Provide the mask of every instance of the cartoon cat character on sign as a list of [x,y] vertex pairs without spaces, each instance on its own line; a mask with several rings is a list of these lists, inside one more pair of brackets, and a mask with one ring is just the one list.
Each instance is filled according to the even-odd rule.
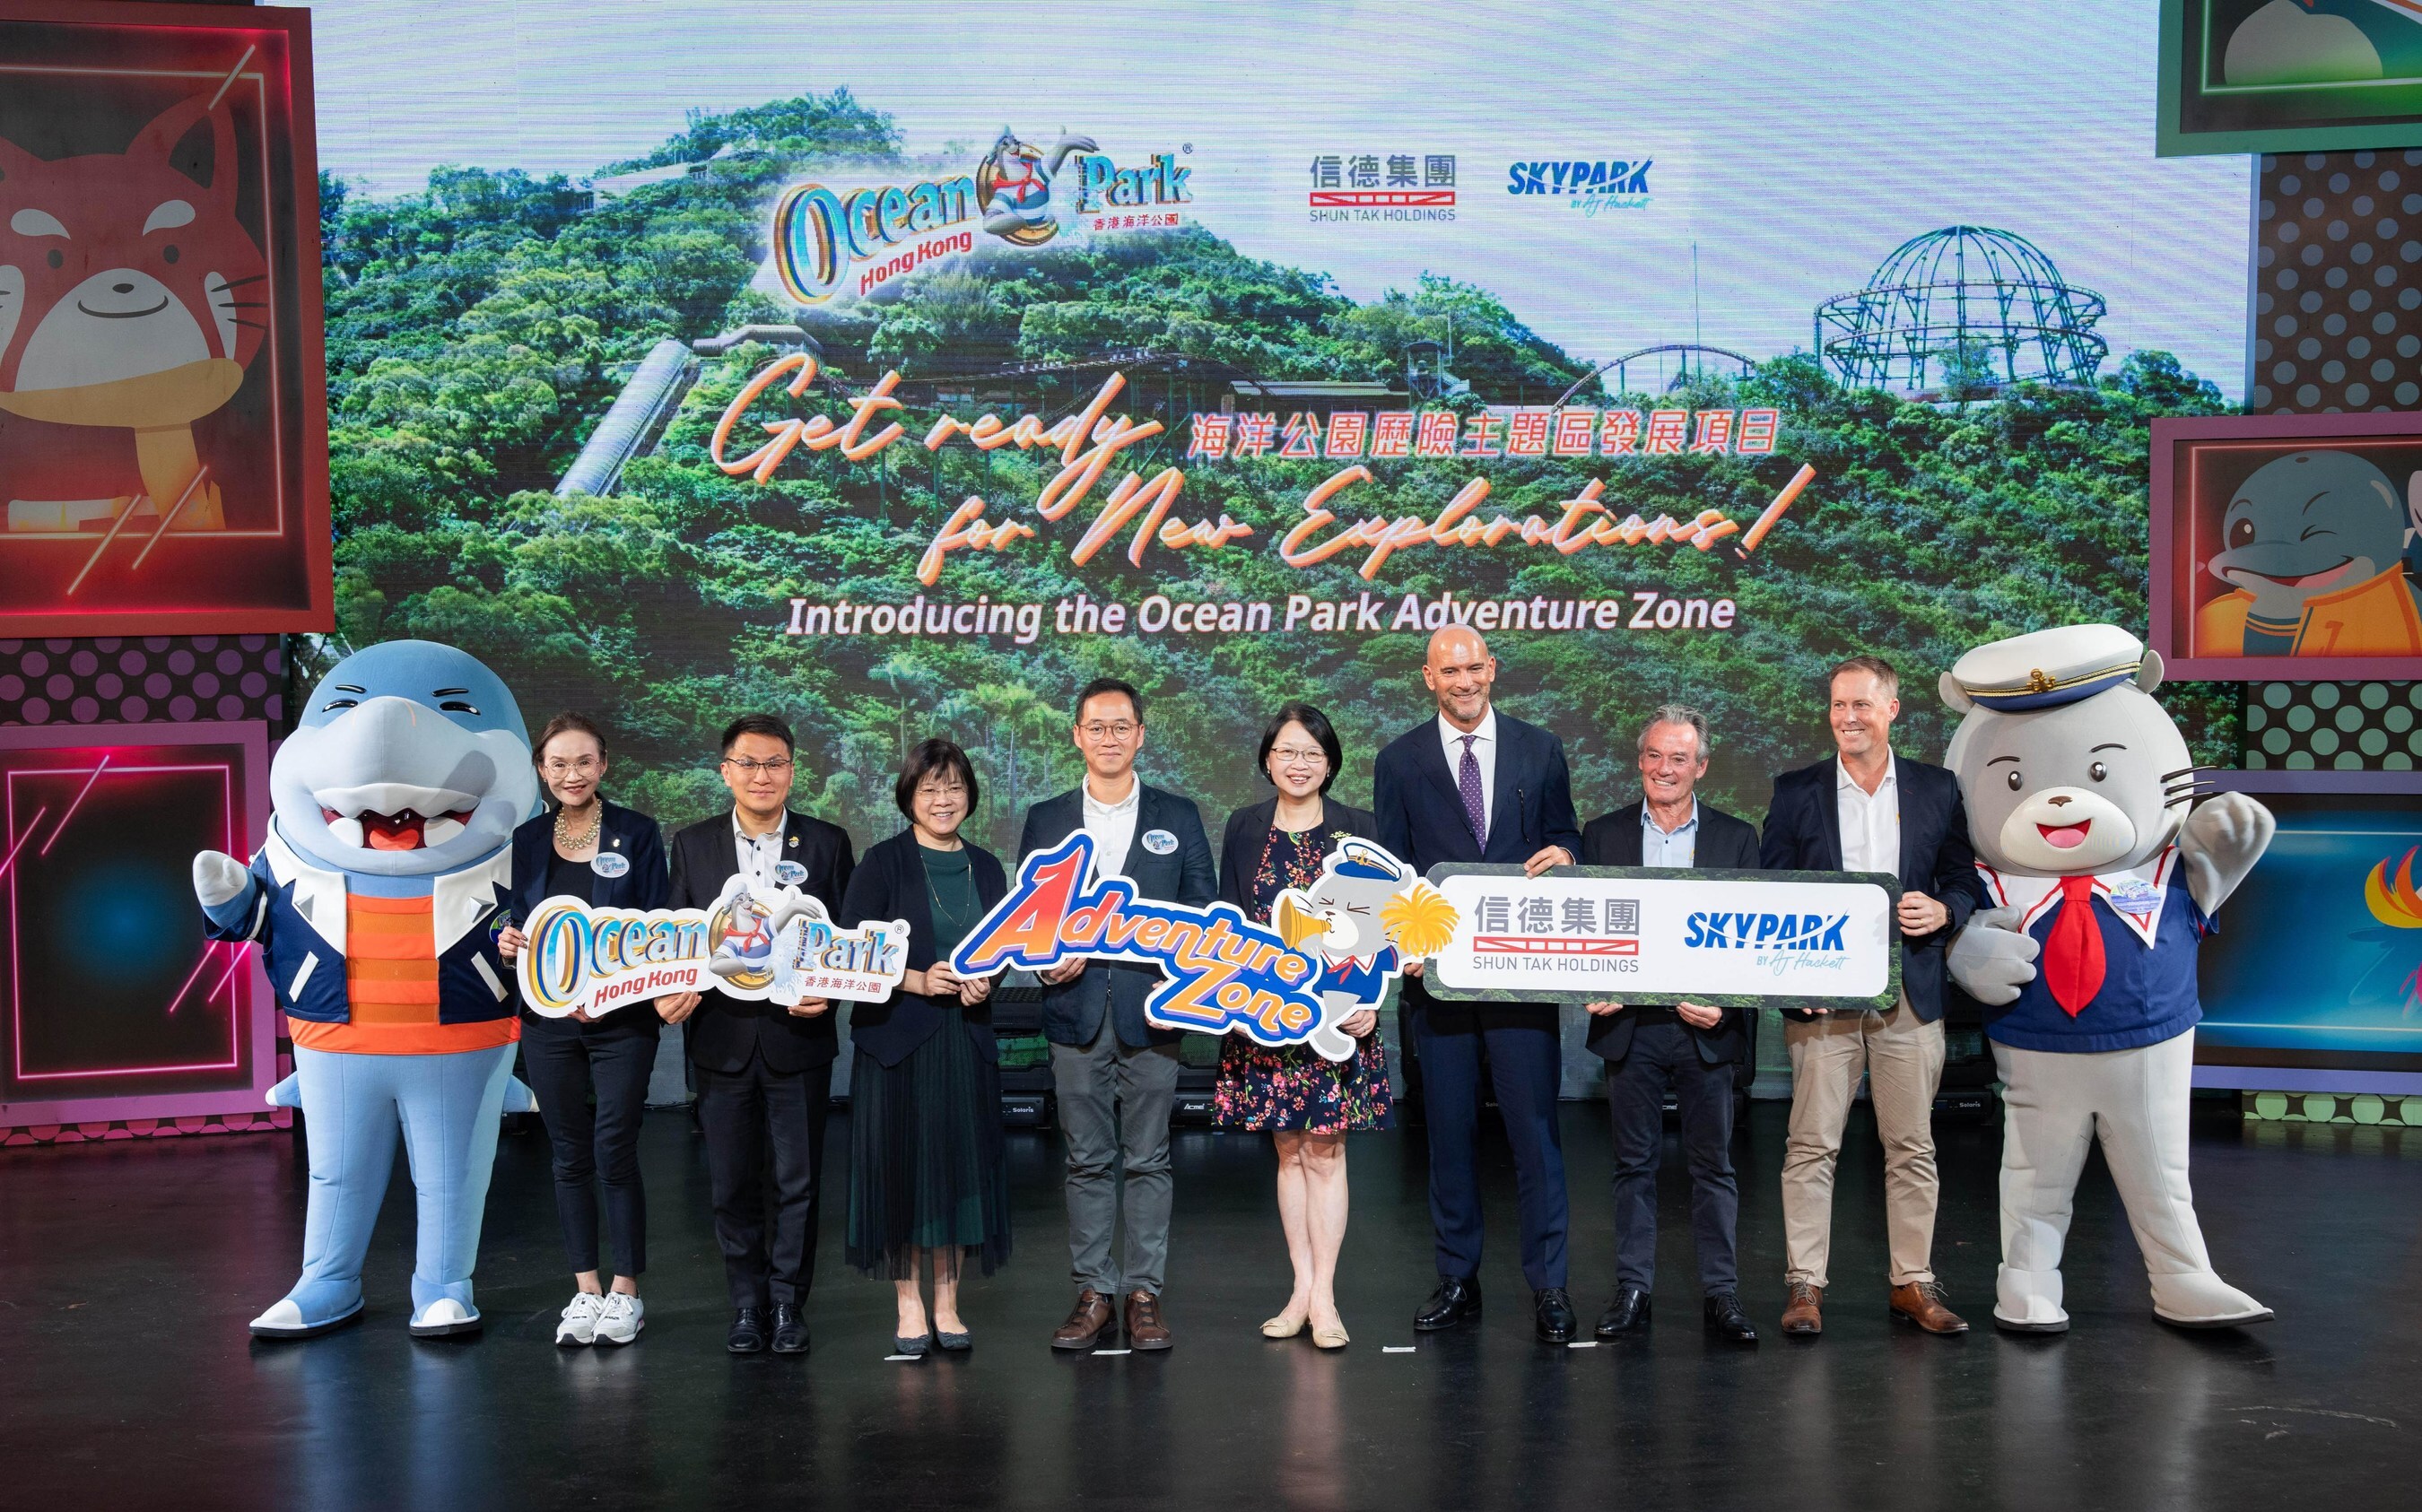
[[2161,681],[2161,658],[2116,626],[2084,624],[2037,632],[1973,648],[1940,681],[1944,703],[1964,715],[1947,751],[1969,813],[1979,868],[1995,907],[1976,913],[1949,949],[1949,973],[1979,1003],[2005,1091],[2005,1140],[2000,1183],[2003,1254],[1993,1316],[2003,1329],[2051,1333],[2068,1329],[2060,1268],[2077,1181],[2097,1137],[2147,1264],[2156,1317],[2182,1327],[2223,1327],[2268,1320],[2272,1311],[2214,1272],[2187,1183],[2197,951],[2213,913],[2252,870],[2276,829],[2272,814],[2242,793],[2204,796],[2182,736],[2150,693]]
[[430,1337],[478,1331],[471,1280],[501,1113],[534,1105],[511,1073],[519,1030],[510,974],[495,947],[510,904],[511,833],[540,806],[527,733],[515,700],[494,672],[462,650],[430,642],[398,641],[372,646],[339,662],[311,694],[307,712],[272,761],[273,818],[262,848],[247,863],[214,850],[196,856],[193,880],[212,940],[256,943],[294,1042],[295,1074],[270,1092],[272,1103],[304,1110],[310,1169],[303,1270],[291,1290],[249,1325],[261,1338],[306,1338],[354,1320],[364,1309],[360,1272],[401,1133],[419,1206],[411,1333]]

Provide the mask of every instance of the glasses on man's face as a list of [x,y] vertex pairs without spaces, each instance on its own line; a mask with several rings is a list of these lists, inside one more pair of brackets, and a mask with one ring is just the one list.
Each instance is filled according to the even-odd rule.
[[551,778],[560,779],[572,776],[590,776],[601,770],[602,762],[597,756],[585,756],[574,759],[550,758],[543,763],[543,771]]
[[735,770],[746,779],[752,779],[761,772],[778,778],[791,770],[794,764],[792,758],[784,757],[760,761],[748,758],[726,758],[724,764]]
[[1274,746],[1270,754],[1275,763],[1282,768],[1306,768],[1324,771],[1328,763],[1325,751],[1316,747]]
[[1096,742],[1107,740],[1123,742],[1135,735],[1140,728],[1140,724],[1124,721],[1109,723],[1096,721],[1078,727],[1087,740]]

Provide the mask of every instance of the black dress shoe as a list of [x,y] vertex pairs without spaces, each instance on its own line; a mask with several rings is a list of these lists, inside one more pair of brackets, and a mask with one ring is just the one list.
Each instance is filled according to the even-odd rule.
[[1610,1339],[1640,1330],[1650,1321],[1651,1301],[1648,1293],[1640,1287],[1625,1286],[1619,1288],[1613,1300],[1596,1322],[1594,1333],[1598,1339]]
[[1466,1321],[1478,1318],[1483,1301],[1476,1278],[1443,1277],[1437,1288],[1416,1316],[1413,1325],[1417,1332],[1437,1332],[1454,1328]]
[[763,1312],[754,1306],[738,1309],[727,1338],[727,1350],[734,1354],[748,1354],[763,1351],[767,1343]]
[[778,1302],[775,1306],[772,1348],[777,1354],[805,1354],[810,1348],[809,1330],[794,1304]]
[[1578,1319],[1565,1289],[1561,1287],[1547,1287],[1534,1292],[1534,1323],[1539,1342],[1554,1345],[1565,1345],[1572,1341],[1578,1327]]
[[1707,1297],[1705,1303],[1705,1327],[1711,1336],[1732,1343],[1754,1345],[1757,1341],[1757,1334],[1751,1320],[1742,1308],[1736,1294],[1725,1292]]

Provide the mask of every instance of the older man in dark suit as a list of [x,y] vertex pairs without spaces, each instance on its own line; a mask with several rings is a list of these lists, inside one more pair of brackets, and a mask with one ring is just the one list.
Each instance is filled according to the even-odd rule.
[[[1178,1077],[1177,1032],[1154,1027],[1145,1020],[1143,1004],[1162,975],[1156,967],[1077,958],[1045,974],[1044,1030],[1052,1046],[1055,1092],[1067,1151],[1066,1188],[1076,1306],[1050,1341],[1056,1349],[1089,1350],[1114,1328],[1113,1301],[1124,1296],[1124,1326],[1130,1348],[1164,1350],[1173,1342],[1160,1307],[1172,1200],[1170,1125]],[[1214,859],[1195,802],[1141,783],[1132,769],[1145,740],[1142,696],[1125,682],[1105,678],[1088,685],[1079,695],[1073,737],[1087,770],[1077,788],[1032,805],[1025,818],[1019,858],[1057,845],[1080,829],[1093,837],[1096,874],[1126,877],[1139,897],[1205,907],[1218,896]],[[1123,1216],[1125,1239],[1119,1266],[1112,1265],[1112,1237]]]
[[[1476,1162],[1483,1050],[1516,1161],[1523,1273],[1533,1291],[1534,1329],[1543,1343],[1569,1343],[1577,1325],[1566,1288],[1567,1203],[1557,1116],[1561,1067],[1558,1009],[1553,1005],[1461,1004],[1435,1000],[1424,990],[1417,962],[1408,965],[1403,1004],[1421,1073],[1430,1156],[1430,1195],[1440,1285],[1414,1319],[1418,1332],[1445,1330],[1479,1315],[1483,1225]],[[1581,843],[1563,746],[1554,734],[1494,711],[1491,692],[1497,664],[1480,635],[1466,627],[1437,631],[1429,645],[1423,674],[1438,712],[1381,750],[1375,766],[1375,810],[1381,845],[1423,873],[1440,862],[1521,865],[1532,877],[1574,862]]]
[[[726,1346],[733,1353],[758,1353],[770,1342],[777,1354],[806,1353],[810,1336],[801,1308],[811,1285],[820,1218],[823,1149],[838,1036],[828,1001],[811,998],[787,1009],[770,1001],[748,1001],[717,990],[667,999],[676,1012],[695,1006],[686,1035],[707,1157],[715,1229],[736,1314]],[[767,892],[790,885],[837,910],[855,866],[853,843],[841,828],[786,808],[794,777],[795,742],[786,723],[768,713],[736,719],[724,732],[720,772],[734,799],[732,810],[681,830],[672,842],[670,908],[711,909],[733,876],[744,872]],[[771,1236],[763,1175],[768,1147],[772,1154]]]
[[[1737,1080],[1750,1043],[1746,1011],[1691,1003],[1648,1006],[1590,1002],[1589,1049],[1606,1060],[1613,1137],[1617,1284],[1614,1298],[1594,1331],[1602,1340],[1632,1333],[1649,1321],[1657,1238],[1657,1183],[1663,1140],[1662,1103],[1669,1085],[1675,1092],[1692,1192],[1692,1229],[1703,1290],[1705,1326],[1713,1336],[1754,1345],[1757,1333],[1738,1302],[1736,1242],[1738,1187],[1730,1155]],[[1668,704],[1653,713],[1636,742],[1644,800],[1591,821],[1581,836],[1583,865],[1757,869],[1758,835],[1754,826],[1698,801],[1694,784],[1705,775],[1711,742],[1706,721],[1695,709]]]

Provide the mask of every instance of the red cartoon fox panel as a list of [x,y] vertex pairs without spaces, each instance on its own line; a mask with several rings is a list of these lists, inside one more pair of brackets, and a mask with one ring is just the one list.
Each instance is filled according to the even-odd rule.
[[[277,135],[308,111],[285,75],[296,37],[258,23],[288,13],[250,9],[242,27],[204,29],[9,23],[10,0],[0,0],[0,633],[198,629],[289,629],[315,597],[310,542],[325,557],[324,483],[306,471],[317,448],[300,444],[319,394],[304,371],[321,344],[294,328],[318,311],[294,285],[316,269],[307,218],[307,144]],[[59,70],[55,60],[84,41],[89,55],[123,66]],[[163,8],[91,5],[83,15]]]

